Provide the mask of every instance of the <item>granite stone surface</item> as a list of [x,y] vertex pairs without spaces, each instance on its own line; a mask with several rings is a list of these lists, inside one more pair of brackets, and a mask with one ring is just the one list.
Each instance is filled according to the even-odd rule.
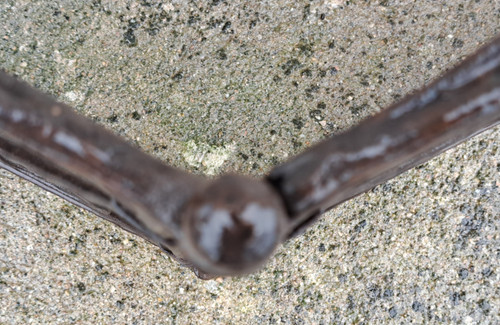
[[[336,0],[300,1],[274,1],[44,0],[4,0],[0,2],[0,67],[72,106],[82,114],[107,127],[149,153],[174,166],[210,177],[229,172],[258,176],[325,137],[336,135],[439,76],[500,31],[500,2],[496,0],[458,1],[352,1]],[[7,172],[0,170],[0,324],[315,324],[432,323],[499,324],[500,320],[500,128],[495,128],[390,181],[329,211],[302,236],[287,241],[260,272],[243,277],[200,280],[148,243]]]

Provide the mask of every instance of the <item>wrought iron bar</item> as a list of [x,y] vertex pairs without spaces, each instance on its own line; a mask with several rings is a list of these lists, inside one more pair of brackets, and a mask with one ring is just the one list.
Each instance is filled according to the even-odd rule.
[[263,264],[279,243],[298,233],[325,211],[425,161],[500,122],[500,38],[497,38],[435,82],[363,122],[345,133],[323,141],[283,165],[276,168],[265,178],[258,180],[236,175],[226,175],[211,181],[175,169],[146,154],[89,120],[76,114],[71,108],[50,98],[0,71],[0,167],[5,169],[153,243],[203,278],[251,272]]

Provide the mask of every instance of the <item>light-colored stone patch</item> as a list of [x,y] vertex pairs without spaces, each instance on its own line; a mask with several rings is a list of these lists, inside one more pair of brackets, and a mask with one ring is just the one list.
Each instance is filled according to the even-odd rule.
[[206,143],[191,140],[186,143],[185,149],[182,154],[187,163],[191,166],[202,169],[207,175],[215,175],[224,163],[231,155],[234,151],[235,145],[231,144],[223,146],[212,146]]
[[327,5],[334,9],[335,9],[341,6],[342,5],[344,5],[346,1],[344,0],[326,0],[325,3]]
[[69,101],[74,104],[81,102],[84,98],[84,96],[81,92],[77,91],[69,91],[65,93],[64,92],[64,97]]

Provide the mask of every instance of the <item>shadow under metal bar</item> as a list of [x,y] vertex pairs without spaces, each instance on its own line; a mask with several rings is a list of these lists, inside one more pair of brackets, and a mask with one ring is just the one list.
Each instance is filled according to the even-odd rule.
[[211,181],[177,170],[146,154],[89,120],[75,113],[73,109],[56,101],[0,71],[0,166],[13,173],[155,244],[184,265],[190,267],[200,278],[247,273],[259,268],[279,244],[300,231],[325,211],[425,161],[500,122],[500,38],[497,38],[435,82],[359,124],[345,133],[323,141],[274,170],[265,178],[258,180],[236,175],[226,175]]

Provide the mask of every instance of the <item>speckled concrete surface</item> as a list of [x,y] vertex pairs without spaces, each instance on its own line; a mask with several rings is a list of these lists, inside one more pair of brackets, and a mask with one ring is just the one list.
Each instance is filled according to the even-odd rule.
[[[172,165],[202,174],[233,172],[261,176],[273,166],[328,135],[338,133],[439,75],[500,31],[500,4],[497,0],[467,1],[218,1],[95,0],[91,1],[4,0],[0,2],[0,67],[74,106],[77,110]],[[498,127],[393,180],[330,211],[303,236],[285,243],[262,271],[246,277],[202,281],[145,242],[2,170],[0,174],[0,323],[157,324],[218,323],[222,324],[441,323],[498,324],[500,309],[500,160]]]

